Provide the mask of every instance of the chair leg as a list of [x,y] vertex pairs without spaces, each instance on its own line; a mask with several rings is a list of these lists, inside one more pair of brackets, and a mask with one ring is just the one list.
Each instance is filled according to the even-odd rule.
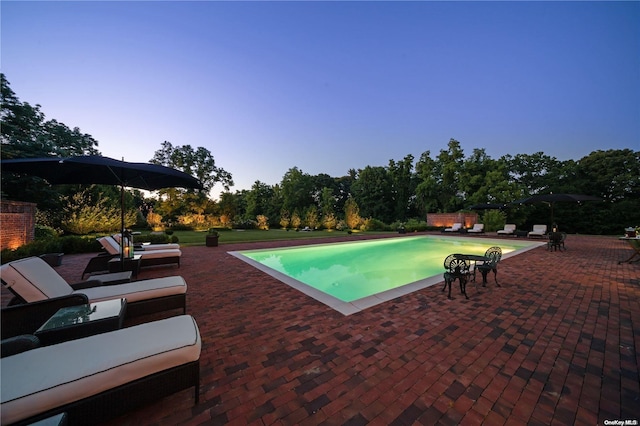
[[463,278],[463,277],[459,277],[461,293],[466,297],[464,298],[469,299],[467,294],[466,291],[466,279]]

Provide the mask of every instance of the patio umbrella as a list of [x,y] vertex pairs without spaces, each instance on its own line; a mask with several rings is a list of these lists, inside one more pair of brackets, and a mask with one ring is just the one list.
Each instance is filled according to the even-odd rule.
[[571,202],[580,204],[585,201],[602,201],[602,198],[587,195],[577,194],[558,194],[550,193],[548,194],[538,194],[512,202],[512,204],[529,204],[540,203],[540,202],[549,204],[551,209],[551,224],[554,225],[554,204],[558,202]]
[[189,174],[164,166],[148,163],[132,163],[101,156],[77,156],[62,158],[56,157],[11,159],[1,161],[2,172],[20,173],[40,177],[52,184],[94,184],[117,185],[121,187],[121,232],[124,232],[124,187],[129,187],[148,190],[157,190],[162,188],[175,187],[202,189],[203,187],[200,181]]
[[494,210],[492,209],[502,210],[506,208],[506,204],[502,203],[479,203],[473,205],[469,207],[469,209],[474,210]]

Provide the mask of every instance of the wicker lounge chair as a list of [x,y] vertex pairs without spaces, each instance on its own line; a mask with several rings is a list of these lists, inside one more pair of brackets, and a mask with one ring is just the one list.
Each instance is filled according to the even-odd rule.
[[454,223],[451,228],[446,228],[445,227],[444,232],[457,232],[461,230],[462,228],[462,223]]
[[0,267],[2,284],[16,296],[11,303],[25,303],[74,294],[85,294],[89,301],[109,300],[119,298],[126,298],[128,303],[127,316],[134,316],[180,308],[186,314],[186,283],[182,277],[176,276],[145,280],[125,284],[109,285],[104,285],[99,281],[87,281],[72,285],[66,282],[54,269],[41,259],[37,257],[31,257],[10,262]]
[[527,235],[527,237],[534,237],[532,236],[539,237],[543,237],[546,235],[547,229],[547,225],[543,224],[536,224],[535,226],[534,224],[532,231],[530,231]]
[[498,230],[497,233],[499,235],[512,235],[515,233],[516,229],[516,225],[514,224],[506,224],[502,230]]
[[69,424],[94,424],[114,418],[142,405],[191,387],[195,388],[195,403],[199,403],[199,362],[201,351],[201,339],[196,322],[191,316],[181,315],[114,331],[40,347],[35,336],[20,336],[25,341],[32,337],[34,348],[25,350],[0,359],[2,374],[1,411],[0,423],[5,424],[29,424],[62,413],[67,413]]
[[484,233],[484,224],[480,224],[476,223],[472,228],[467,230],[468,233]]
[[[179,268],[180,264],[181,251],[178,249],[162,249],[158,250],[134,250],[134,255],[141,255],[141,267],[160,265],[172,264],[176,263]],[[98,241],[109,255],[120,255],[120,245],[111,237],[102,237],[97,239]]]
[[[136,244],[134,240],[134,249],[137,251],[162,250],[180,250],[180,245],[176,243],[161,243],[157,244],[143,243],[137,243]],[[120,246],[121,240],[121,235],[118,233],[111,236],[116,243]]]

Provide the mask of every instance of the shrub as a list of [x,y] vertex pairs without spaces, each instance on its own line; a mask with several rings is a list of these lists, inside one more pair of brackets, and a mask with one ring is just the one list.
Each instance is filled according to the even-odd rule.
[[269,220],[267,216],[263,215],[257,215],[256,217],[258,230],[259,229],[264,230],[268,230],[269,228],[268,220]]
[[153,233],[149,234],[143,234],[134,236],[134,243],[142,243],[161,244],[170,242],[170,238],[167,234],[163,233]]
[[174,235],[172,237],[171,235],[170,242],[173,243],[177,243],[175,244],[179,243],[179,239],[178,236]]
[[49,226],[35,224],[35,233],[34,235],[36,240],[42,240],[54,238],[58,238],[58,232],[53,228]]
[[338,221],[334,213],[329,213],[325,215],[324,215],[322,220],[322,224],[324,228],[328,230],[332,230],[336,229],[338,222]]
[[11,261],[33,256],[38,256],[48,253],[63,253],[67,254],[96,252],[100,251],[100,244],[93,238],[89,238],[77,236],[64,236],[66,237],[50,238],[41,240],[37,240],[17,248],[13,250],[9,249],[2,250],[0,255],[2,263],[6,263]]
[[485,232],[494,232],[500,229],[503,229],[506,222],[506,213],[498,210],[486,210],[482,216],[482,222],[485,226]]
[[419,232],[426,231],[428,228],[426,221],[421,221],[417,219],[409,219],[404,225],[405,228],[407,232]]
[[389,230],[389,226],[388,226],[383,222],[377,219],[373,218],[369,218],[364,220],[360,228],[363,231],[385,231]]

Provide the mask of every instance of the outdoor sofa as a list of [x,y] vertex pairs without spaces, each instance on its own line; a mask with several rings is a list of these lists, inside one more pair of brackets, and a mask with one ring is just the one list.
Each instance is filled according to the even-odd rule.
[[72,285],[66,282],[55,270],[39,257],[29,257],[4,264],[0,268],[0,277],[4,286],[14,294],[15,298],[10,303],[26,303],[73,294],[84,294],[91,302],[125,298],[128,304],[127,315],[134,316],[180,308],[186,314],[186,296],[187,284],[181,276],[174,276],[137,281],[125,284],[105,285],[101,282],[96,280],[91,280]]
[[8,337],[33,341],[32,345],[23,347],[22,351],[13,352],[3,351],[0,366],[2,372],[0,399],[0,423],[4,425],[15,424],[29,424],[65,412],[69,425],[94,424],[117,417],[139,406],[191,387],[195,388],[195,403],[199,403],[199,362],[201,350],[201,339],[196,322],[191,316],[181,315],[78,339],[61,342],[46,346],[39,346],[37,337],[31,335],[13,336]]

